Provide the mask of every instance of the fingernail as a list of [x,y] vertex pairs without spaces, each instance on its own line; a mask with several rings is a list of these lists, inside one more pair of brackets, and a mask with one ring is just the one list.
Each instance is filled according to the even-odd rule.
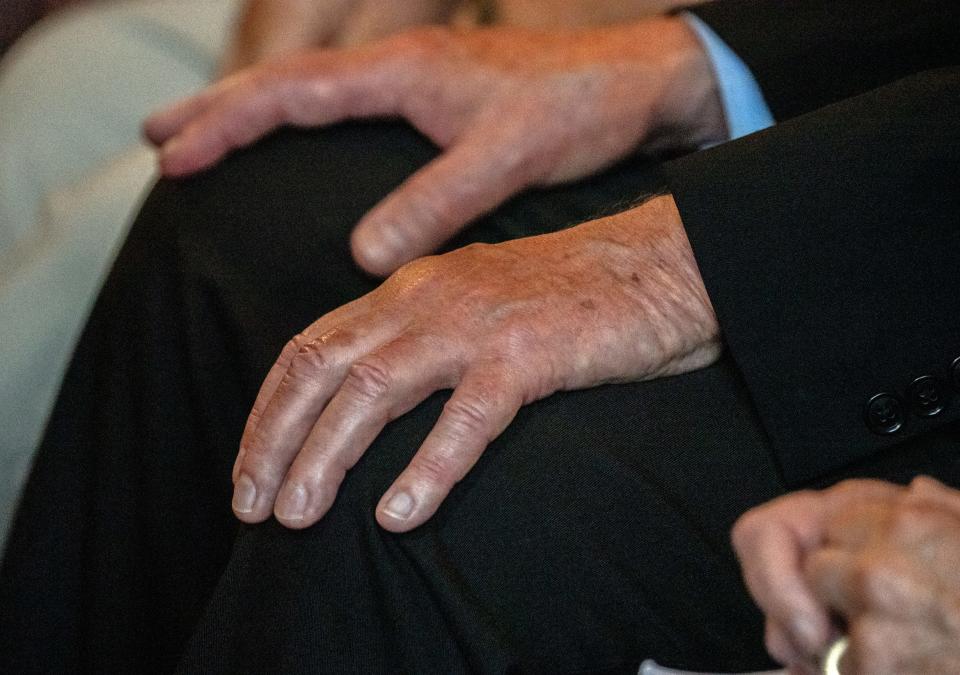
[[407,519],[412,514],[415,503],[413,499],[407,492],[397,492],[388,501],[383,510],[386,515],[401,520]]
[[278,518],[285,520],[298,521],[303,519],[305,513],[307,502],[307,493],[304,487],[300,486],[292,488],[288,488],[283,491],[283,495],[276,508],[276,514]]
[[232,506],[235,512],[244,514],[249,513],[253,510],[257,495],[257,490],[255,485],[252,480],[246,474],[241,474],[235,485]]
[[353,246],[358,258],[358,262],[372,268],[379,273],[383,273],[396,267],[398,257],[402,255],[407,245],[398,228],[392,225],[385,225],[381,224],[373,228],[369,226],[359,228],[354,236]]
[[368,263],[379,268],[391,264],[396,255],[394,250],[385,245],[382,241],[370,239],[361,246],[362,254]]

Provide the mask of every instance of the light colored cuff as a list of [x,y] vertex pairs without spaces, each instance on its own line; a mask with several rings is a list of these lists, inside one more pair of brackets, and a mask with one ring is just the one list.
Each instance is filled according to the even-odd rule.
[[774,125],[775,121],[756,80],[748,67],[730,47],[704,22],[692,13],[685,12],[680,15],[697,35],[710,59],[717,80],[729,135],[729,140],[739,138]]

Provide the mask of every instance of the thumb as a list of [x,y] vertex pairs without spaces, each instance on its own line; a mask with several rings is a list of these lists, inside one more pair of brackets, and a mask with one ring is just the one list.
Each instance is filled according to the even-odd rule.
[[503,137],[491,136],[489,129],[476,129],[452,146],[439,157],[409,178],[364,217],[354,230],[351,240],[352,255],[361,268],[376,276],[387,276],[407,262],[434,252],[476,218],[492,210],[529,185],[536,173],[524,156]]

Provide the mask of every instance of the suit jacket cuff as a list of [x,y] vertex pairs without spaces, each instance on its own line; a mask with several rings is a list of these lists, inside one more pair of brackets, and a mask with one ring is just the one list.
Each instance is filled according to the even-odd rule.
[[[666,164],[666,173],[733,358],[742,371],[789,484],[799,484],[901,442],[960,418],[960,374],[950,366],[960,354],[958,263],[960,256],[960,129],[953,116],[960,107],[960,68],[922,74],[741,139]],[[902,405],[901,427],[890,433],[877,432],[879,410],[867,415],[867,402],[880,393],[890,393]],[[926,418],[911,385],[920,376],[933,376],[943,389],[944,410]]]

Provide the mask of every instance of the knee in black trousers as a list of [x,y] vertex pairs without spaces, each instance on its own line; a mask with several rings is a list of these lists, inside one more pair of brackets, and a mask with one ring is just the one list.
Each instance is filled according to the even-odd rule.
[[[285,341],[318,317],[376,286],[349,260],[348,232],[368,209],[437,152],[405,125],[347,125],[319,132],[285,131],[187,182],[161,182],[146,204],[95,309],[72,364],[18,516],[0,580],[0,672],[171,672],[178,662],[185,672],[589,672],[628,670],[646,656],[680,667],[739,670],[765,666],[760,617],[744,593],[727,539],[730,525],[743,510],[782,492],[782,482],[744,386],[730,361],[682,377],[561,394],[525,408],[428,524],[405,536],[386,533],[377,527],[372,512],[379,497],[416,450],[440,411],[442,392],[388,427],[346,480],[331,514],[307,532],[286,531],[275,522],[239,529],[230,512],[230,471],[245,418],[260,382]],[[490,242],[557,229],[623,206],[661,187],[656,166],[638,157],[586,182],[521,195],[449,243]]]

